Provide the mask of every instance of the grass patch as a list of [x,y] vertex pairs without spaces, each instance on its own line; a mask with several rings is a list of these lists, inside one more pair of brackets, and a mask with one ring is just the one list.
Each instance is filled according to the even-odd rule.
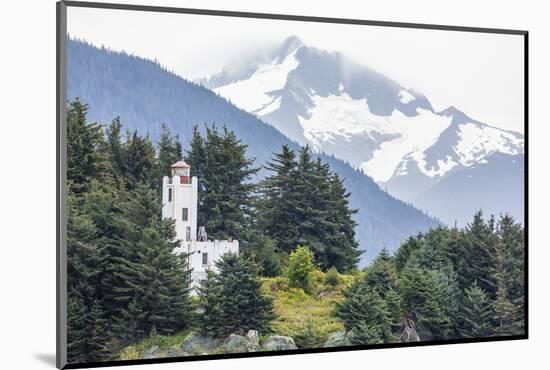
[[353,278],[342,274],[339,278],[340,283],[336,286],[324,285],[324,274],[316,270],[313,275],[314,288],[311,294],[305,293],[302,289],[289,287],[287,279],[283,277],[269,278],[264,279],[262,288],[264,293],[274,298],[274,305],[277,317],[272,323],[274,331],[277,335],[292,336],[299,348],[314,348],[322,346],[330,333],[343,329],[343,325],[333,314],[336,302],[343,300],[342,290],[352,282]]
[[144,339],[125,348],[119,353],[118,358],[120,360],[127,360],[142,359],[143,350],[157,345],[162,352],[178,346],[185,338],[189,334],[190,330],[185,330],[172,335],[158,335]]

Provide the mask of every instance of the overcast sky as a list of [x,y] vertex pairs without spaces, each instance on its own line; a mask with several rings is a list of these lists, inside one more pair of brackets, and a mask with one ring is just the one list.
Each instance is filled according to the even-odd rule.
[[436,111],[454,105],[475,119],[502,128],[523,132],[524,105],[523,40],[522,36],[381,27],[225,17],[68,7],[68,32],[73,37],[82,38],[98,46],[102,45],[158,61],[164,66],[185,78],[193,79],[208,76],[221,70],[224,66],[241,62],[256,53],[263,52],[281,43],[287,36],[296,35],[307,45],[330,51],[340,51],[355,61],[368,66],[386,75],[408,88],[414,89],[427,95]]

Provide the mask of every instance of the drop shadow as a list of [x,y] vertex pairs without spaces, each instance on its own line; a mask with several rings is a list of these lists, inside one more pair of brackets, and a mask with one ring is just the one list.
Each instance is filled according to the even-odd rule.
[[48,353],[46,354],[34,354],[34,357],[41,362],[51,366],[54,367],[56,366],[56,355],[54,354]]

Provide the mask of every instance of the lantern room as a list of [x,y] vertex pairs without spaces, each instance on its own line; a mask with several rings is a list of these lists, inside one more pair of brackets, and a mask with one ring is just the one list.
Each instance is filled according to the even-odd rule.
[[177,162],[171,166],[171,172],[172,176],[179,176],[181,185],[182,184],[190,184],[190,167],[186,162],[182,161]]

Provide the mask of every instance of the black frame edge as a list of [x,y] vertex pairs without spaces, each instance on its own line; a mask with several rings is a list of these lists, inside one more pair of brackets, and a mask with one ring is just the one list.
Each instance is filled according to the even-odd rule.
[[524,331],[527,340],[529,337],[529,235],[529,163],[529,105],[529,32],[525,31],[524,35],[524,167],[525,171],[524,176],[524,260]]
[[364,350],[371,350],[399,348],[435,346],[461,344],[477,344],[493,342],[520,340],[524,340],[528,339],[526,335],[481,338],[445,340],[439,340],[419,342],[378,344],[321,348],[316,348],[276,351],[241,353],[221,354],[192,356],[184,357],[170,357],[153,359],[123,360],[83,363],[74,363],[68,364],[62,369],[73,369],[124,366],[135,365],[146,365],[168,363],[179,363],[199,361],[207,361],[229,359],[282,356],[306,354],[359,351]]
[[294,21],[299,21],[323,23],[328,23],[364,25],[403,28],[429,29],[436,30],[487,33],[517,35],[525,35],[528,31],[515,29],[506,29],[475,27],[433,24],[413,23],[390,21],[364,20],[359,19],[293,15],[289,14],[262,13],[252,12],[202,9],[159,6],[136,5],[117,3],[88,2],[67,0],[63,1],[67,6],[78,7],[123,10],[187,14],[218,16],[246,18],[253,18]]
[[65,151],[66,145],[66,111],[65,106],[66,96],[67,50],[66,46],[67,24],[67,5],[61,1],[56,3],[56,130],[56,206],[56,280],[56,367],[60,369],[67,365],[67,315],[66,311],[67,301],[67,291],[66,230],[67,225],[66,211],[66,155]]

